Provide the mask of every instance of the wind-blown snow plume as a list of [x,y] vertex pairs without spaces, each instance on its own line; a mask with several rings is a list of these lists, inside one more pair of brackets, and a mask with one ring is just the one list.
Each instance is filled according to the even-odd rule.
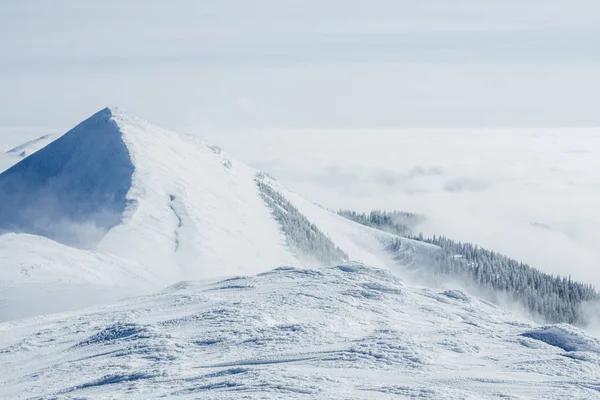
[[134,168],[118,127],[112,119],[111,110],[104,109],[77,126],[57,140],[16,164],[0,175],[0,231],[24,232],[45,236],[66,244],[87,248],[94,247],[107,231],[119,223],[127,204],[126,196],[131,185]]

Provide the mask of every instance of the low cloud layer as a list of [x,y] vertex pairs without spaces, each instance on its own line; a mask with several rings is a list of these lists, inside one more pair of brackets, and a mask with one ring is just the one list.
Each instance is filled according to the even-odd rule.
[[228,152],[273,175],[284,184],[303,195],[331,209],[348,208],[364,211],[372,209],[396,209],[424,213],[431,218],[422,228],[425,234],[443,234],[458,240],[473,242],[526,262],[544,271],[565,275],[600,286],[600,213],[596,207],[600,202],[600,129],[498,129],[494,130],[405,128],[397,130],[302,130],[264,132],[253,132],[249,141],[247,133],[221,132],[202,136],[219,144]]

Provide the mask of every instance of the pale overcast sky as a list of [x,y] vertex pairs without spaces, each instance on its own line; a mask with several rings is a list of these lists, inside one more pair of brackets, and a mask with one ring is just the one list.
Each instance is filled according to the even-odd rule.
[[180,1],[124,0],[83,1],[79,0],[0,0],[0,126],[70,126],[106,105],[118,105],[135,114],[170,127],[366,127],[416,125],[442,126],[473,125],[600,125],[600,0],[301,0],[258,0]]

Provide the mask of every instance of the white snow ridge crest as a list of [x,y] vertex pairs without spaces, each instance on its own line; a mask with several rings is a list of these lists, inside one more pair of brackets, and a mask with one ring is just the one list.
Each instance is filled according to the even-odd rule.
[[[600,372],[599,341],[568,324],[542,327],[458,290],[437,290],[410,286],[401,280],[398,259],[408,265],[436,247],[363,226],[322,208],[283,187],[277,181],[231,158],[217,147],[106,108],[41,149],[30,154],[0,174],[0,322],[0,397],[12,398],[220,398],[421,398],[432,399],[541,398],[598,398]],[[388,251],[392,242],[399,254]]]

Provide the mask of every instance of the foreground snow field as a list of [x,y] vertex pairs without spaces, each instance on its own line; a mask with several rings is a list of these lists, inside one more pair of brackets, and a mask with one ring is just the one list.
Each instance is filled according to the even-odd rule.
[[581,399],[600,398],[600,342],[571,326],[537,327],[499,308],[458,291],[443,291],[407,286],[388,271],[352,264],[320,269],[279,268],[255,276],[232,278],[211,283],[181,282],[157,294],[127,299],[109,306],[0,324],[0,385],[3,398],[210,398],[304,398],[375,399],[398,398],[449,399]]

